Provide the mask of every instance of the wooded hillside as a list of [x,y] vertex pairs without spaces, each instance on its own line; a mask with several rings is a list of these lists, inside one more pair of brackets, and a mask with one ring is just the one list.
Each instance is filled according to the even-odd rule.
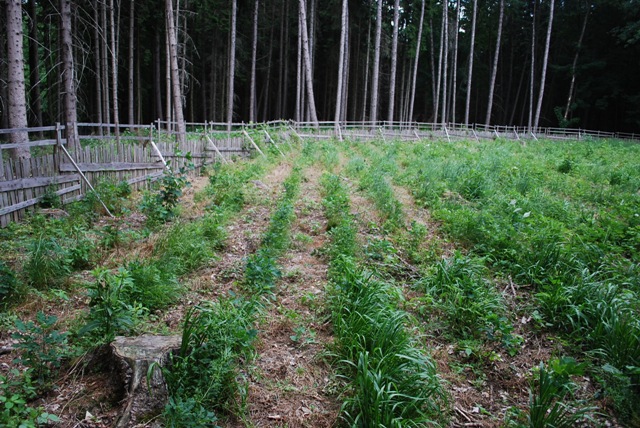
[[[161,1],[107,0],[5,0],[0,5],[0,126],[9,127],[37,126],[76,121],[111,123],[148,123],[156,119],[195,122],[253,122],[277,119],[356,121],[412,120],[530,126],[552,126],[635,132],[640,130],[640,2],[636,0],[450,0],[446,3],[430,0],[172,0]],[[20,85],[21,61],[25,83]],[[20,7],[23,26],[20,36]]]

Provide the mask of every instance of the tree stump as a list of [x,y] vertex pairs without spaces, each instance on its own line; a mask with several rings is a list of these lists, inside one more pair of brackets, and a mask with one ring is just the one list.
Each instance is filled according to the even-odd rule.
[[146,379],[149,367],[155,362],[163,366],[167,362],[171,351],[181,347],[181,336],[166,336],[144,335],[134,338],[119,336],[110,344],[116,358],[125,362],[128,367],[126,378],[128,395],[124,410],[115,425],[116,428],[121,428],[133,426],[141,422],[147,422],[161,412],[167,402],[168,396],[165,382],[160,370],[154,370],[148,385]]

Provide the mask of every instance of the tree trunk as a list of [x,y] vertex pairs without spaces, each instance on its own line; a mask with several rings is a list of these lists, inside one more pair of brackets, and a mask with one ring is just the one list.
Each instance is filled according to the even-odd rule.
[[347,119],[347,112],[349,95],[349,84],[350,62],[350,37],[351,29],[349,23],[350,19],[347,7],[346,14],[346,24],[347,28],[345,36],[345,45],[343,75],[342,95],[343,97],[342,102],[342,106],[341,119],[339,120],[346,121]]
[[434,112],[434,123],[438,122],[440,102],[440,95],[442,79],[443,65],[444,43],[444,16],[446,8],[443,4],[443,16],[441,28],[441,33],[438,64],[437,78],[436,89],[435,101]]
[[456,107],[457,85],[458,52],[459,44],[459,35],[460,13],[460,0],[457,0],[456,9],[455,33],[454,40],[454,52],[452,72],[451,99],[451,121],[456,124]]
[[374,127],[377,121],[378,107],[379,83],[380,46],[381,46],[382,16],[382,0],[378,0],[377,4],[376,23],[375,41],[374,48],[374,57],[372,81],[371,96],[370,119]]
[[371,23],[370,19],[368,24],[367,43],[367,50],[365,66],[365,78],[363,94],[363,99],[362,122],[366,121],[367,113],[367,105],[369,86],[370,59],[371,47],[370,48],[371,36]]
[[179,75],[177,52],[177,40],[176,31],[173,13],[173,0],[166,0],[166,9],[167,31],[169,42],[168,50],[170,54],[170,79],[172,83],[172,90],[175,119],[178,133],[177,138],[180,143],[184,143],[186,139],[186,128],[184,120],[182,105],[182,98]]
[[398,32],[399,18],[400,0],[395,0],[394,7],[393,34],[392,42],[391,63],[390,90],[389,97],[388,120],[389,122],[393,122],[394,118],[395,102],[395,94],[397,70],[398,42]]
[[485,122],[486,126],[490,124],[491,114],[492,112],[495,83],[497,73],[497,69],[500,50],[501,44],[501,40],[503,23],[504,11],[504,0],[500,0],[500,7],[498,28],[496,44],[489,88],[489,95],[487,111]]
[[[101,29],[102,35],[101,52],[102,62],[101,60],[102,74],[103,111],[104,115],[103,118],[106,123],[111,123],[111,118],[110,91],[109,75],[110,77],[109,68],[108,53],[109,49],[108,44],[108,32],[107,9],[107,5],[106,0],[104,0],[101,5]],[[107,128],[108,133],[111,128]]]
[[537,0],[534,3],[534,7],[532,19],[531,59],[530,68],[530,82],[529,101],[528,124],[528,132],[530,133],[534,131],[533,126],[533,101],[534,93],[535,71],[535,53],[536,31],[536,18]]
[[443,67],[442,88],[442,94],[443,92],[442,101],[442,124],[445,125],[447,121],[447,108],[448,90],[447,86],[448,62],[448,53],[449,49],[448,44],[449,39],[448,20],[448,3],[444,1],[443,6],[443,28],[444,38],[443,42],[444,48],[444,58],[442,62]]
[[71,25],[72,21],[71,12],[71,0],[60,0],[62,55],[64,100],[64,106],[66,127],[67,148],[72,151],[79,147],[76,133],[77,115],[77,102],[75,82],[75,77],[73,61],[73,53]]
[[470,104],[472,87],[472,81],[473,67],[474,57],[475,37],[476,33],[477,11],[477,0],[473,0],[473,8],[472,23],[471,38],[469,60],[467,83],[467,89],[465,111],[465,125],[468,126],[469,122]]
[[128,87],[128,124],[135,124],[134,111],[134,107],[135,103],[134,98],[134,73],[135,65],[134,58],[135,60],[134,40],[135,18],[134,11],[135,13],[135,0],[130,0],[129,34],[129,64]]
[[297,55],[297,62],[296,85],[296,91],[295,108],[294,119],[297,123],[302,121],[302,116],[301,107],[303,94],[302,93],[303,70],[302,59],[302,27],[300,15],[298,15],[298,32]]
[[417,81],[419,59],[422,35],[424,18],[425,6],[425,0],[422,0],[420,20],[419,23],[418,36],[416,46],[416,51],[413,72],[413,74],[410,92],[411,92],[408,116],[408,120],[412,123],[413,119]]
[[535,117],[534,126],[536,128],[538,127],[543,99],[545,86],[546,74],[550,44],[551,34],[554,15],[554,5],[555,1],[551,0],[550,7],[549,21],[548,26],[545,44],[544,57],[543,55],[542,73],[538,98]]
[[316,111],[313,83],[311,60],[308,35],[307,31],[306,14],[306,9],[305,0],[299,0],[300,4],[300,16],[302,39],[302,47],[305,69],[305,70],[308,104],[310,119],[317,127],[318,125],[318,119]]
[[571,106],[574,90],[576,78],[576,72],[578,59],[579,55],[582,45],[587,25],[588,20],[590,13],[590,8],[588,3],[587,5],[587,9],[582,25],[581,31],[576,49],[576,52],[572,63],[571,72],[571,79],[570,86],[567,99],[567,102],[563,116],[564,120],[567,121]]
[[432,97],[432,106],[433,112],[432,116],[435,123],[437,117],[439,90],[439,82],[437,85],[436,82],[440,77],[440,69],[438,72],[436,77],[435,66],[435,47],[433,35],[433,20],[434,19],[430,18],[430,29],[429,33],[430,37],[430,55],[431,71],[432,79],[431,77]]
[[[8,80],[7,84],[8,88],[8,124],[10,128],[24,128],[28,127],[27,116],[25,88],[23,42],[22,0],[7,0],[6,4],[7,24],[7,46]],[[25,159],[30,157],[30,151],[28,147],[21,147],[10,150],[10,156],[14,159]],[[28,143],[29,137],[27,132],[16,132],[11,134],[11,143]]]
[[259,0],[255,0],[253,23],[252,52],[251,62],[250,103],[250,110],[249,119],[251,123],[256,123],[256,67],[257,53],[258,31],[259,4]]
[[[103,107],[102,86],[103,88],[102,79],[103,79],[102,72],[102,66],[100,50],[101,42],[100,44],[99,13],[99,5],[94,3],[93,16],[95,22],[94,27],[94,47],[95,69],[96,78],[95,82],[96,100],[96,108],[95,123],[103,123]],[[102,136],[102,127],[98,127],[98,131]]]
[[339,129],[342,112],[343,90],[343,84],[345,63],[346,39],[347,28],[348,22],[347,23],[348,0],[343,0],[342,5],[342,21],[341,30],[338,75],[338,81],[336,95],[335,124],[336,133],[340,136]]
[[116,11],[114,5],[114,0],[109,0],[110,37],[110,41],[112,73],[111,72],[112,82],[111,88],[112,90],[113,112],[113,121],[116,139],[119,143],[119,109],[118,86],[118,51],[116,43],[116,37],[117,29],[115,23],[115,17]]
[[231,23],[230,34],[229,57],[228,93],[227,102],[227,129],[230,133],[233,120],[234,98],[235,67],[236,47],[237,3],[237,0],[232,0]]
[[161,56],[160,35],[159,31],[155,31],[155,41],[154,52],[153,56],[154,70],[153,80],[154,78],[154,95],[155,115],[157,119],[163,119],[162,98],[161,71]]
[[38,28],[37,5],[35,0],[29,0],[29,15],[30,19],[29,26],[29,54],[30,76],[30,104],[33,111],[35,126],[43,126],[43,122],[41,100],[39,64],[38,45]]
[[271,85],[272,65],[273,50],[274,30],[273,25],[270,30],[269,46],[269,50],[267,68],[267,75],[265,81],[264,89],[263,112],[263,121],[266,121],[268,116],[271,114],[270,105],[270,89]]

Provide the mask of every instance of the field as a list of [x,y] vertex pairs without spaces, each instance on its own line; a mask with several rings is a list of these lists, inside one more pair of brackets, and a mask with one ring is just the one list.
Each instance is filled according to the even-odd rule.
[[123,410],[126,393],[109,346],[116,336],[180,335],[182,343],[160,370],[167,384],[167,405],[149,414],[136,414],[128,426],[219,427],[263,426],[354,427],[453,426],[511,427],[640,426],[640,146],[614,141],[563,142],[457,141],[424,140],[419,142],[296,141],[265,152],[268,156],[216,166],[199,178],[170,173],[149,191],[133,195],[124,184],[105,181],[95,189],[117,218],[103,217],[96,195],[60,210],[54,197],[44,200],[51,208],[0,231],[0,342],[0,426],[112,427]]

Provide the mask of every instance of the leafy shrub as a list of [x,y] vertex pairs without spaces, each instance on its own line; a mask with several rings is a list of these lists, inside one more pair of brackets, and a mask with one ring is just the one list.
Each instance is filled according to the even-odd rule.
[[54,329],[57,322],[57,317],[52,315],[47,315],[40,311],[38,311],[35,322],[31,321],[25,322],[21,320],[16,320],[15,325],[16,332],[12,334],[12,338],[19,341],[15,344],[15,348],[21,351],[20,357],[16,360],[29,368],[34,375],[38,384],[41,388],[46,386],[52,371],[60,367],[61,360],[68,352],[67,339],[68,333],[59,331]]
[[3,303],[12,297],[12,296],[17,290],[18,284],[18,280],[15,273],[4,261],[0,260],[0,303]]
[[185,188],[191,184],[186,177],[187,172],[193,168],[193,164],[189,164],[188,166],[180,168],[179,172],[171,169],[165,170],[163,175],[158,181],[158,190],[156,193],[146,192],[143,196],[140,206],[141,211],[147,216],[147,222],[148,226],[153,227],[171,220],[176,215],[179,202]]
[[91,267],[97,258],[96,244],[88,235],[87,231],[78,226],[73,226],[71,229],[71,236],[69,240],[69,256],[71,263],[72,269],[86,269]]
[[561,173],[566,174],[570,172],[574,169],[574,163],[571,159],[567,158],[566,158],[557,166],[557,171]]
[[129,297],[133,287],[133,281],[127,269],[121,268],[115,274],[103,268],[99,268],[91,272],[96,280],[88,288],[88,294],[90,298],[90,311],[87,324],[80,331],[81,335],[91,333],[107,343],[112,341],[117,334],[126,333],[131,331],[142,312],[140,306],[135,306],[128,303]]
[[43,208],[59,208],[62,206],[62,202],[60,196],[56,194],[55,186],[51,185],[46,188],[41,200],[38,205]]
[[16,369],[12,368],[7,375],[0,374],[0,426],[7,427],[34,428],[52,423],[59,422],[59,418],[52,414],[46,412],[40,408],[35,408],[28,405],[37,395],[37,391],[32,382],[30,371],[20,372]]
[[260,249],[255,253],[248,257],[246,262],[244,282],[246,287],[258,296],[273,295],[277,279],[281,277],[281,272],[277,265],[275,257],[266,249]]
[[85,197],[83,203],[86,207],[87,211],[107,215],[102,204],[103,202],[112,214],[117,215],[123,213],[128,198],[131,194],[131,188],[127,181],[123,181],[117,182],[111,179],[102,179],[94,185],[94,191],[89,191]]

